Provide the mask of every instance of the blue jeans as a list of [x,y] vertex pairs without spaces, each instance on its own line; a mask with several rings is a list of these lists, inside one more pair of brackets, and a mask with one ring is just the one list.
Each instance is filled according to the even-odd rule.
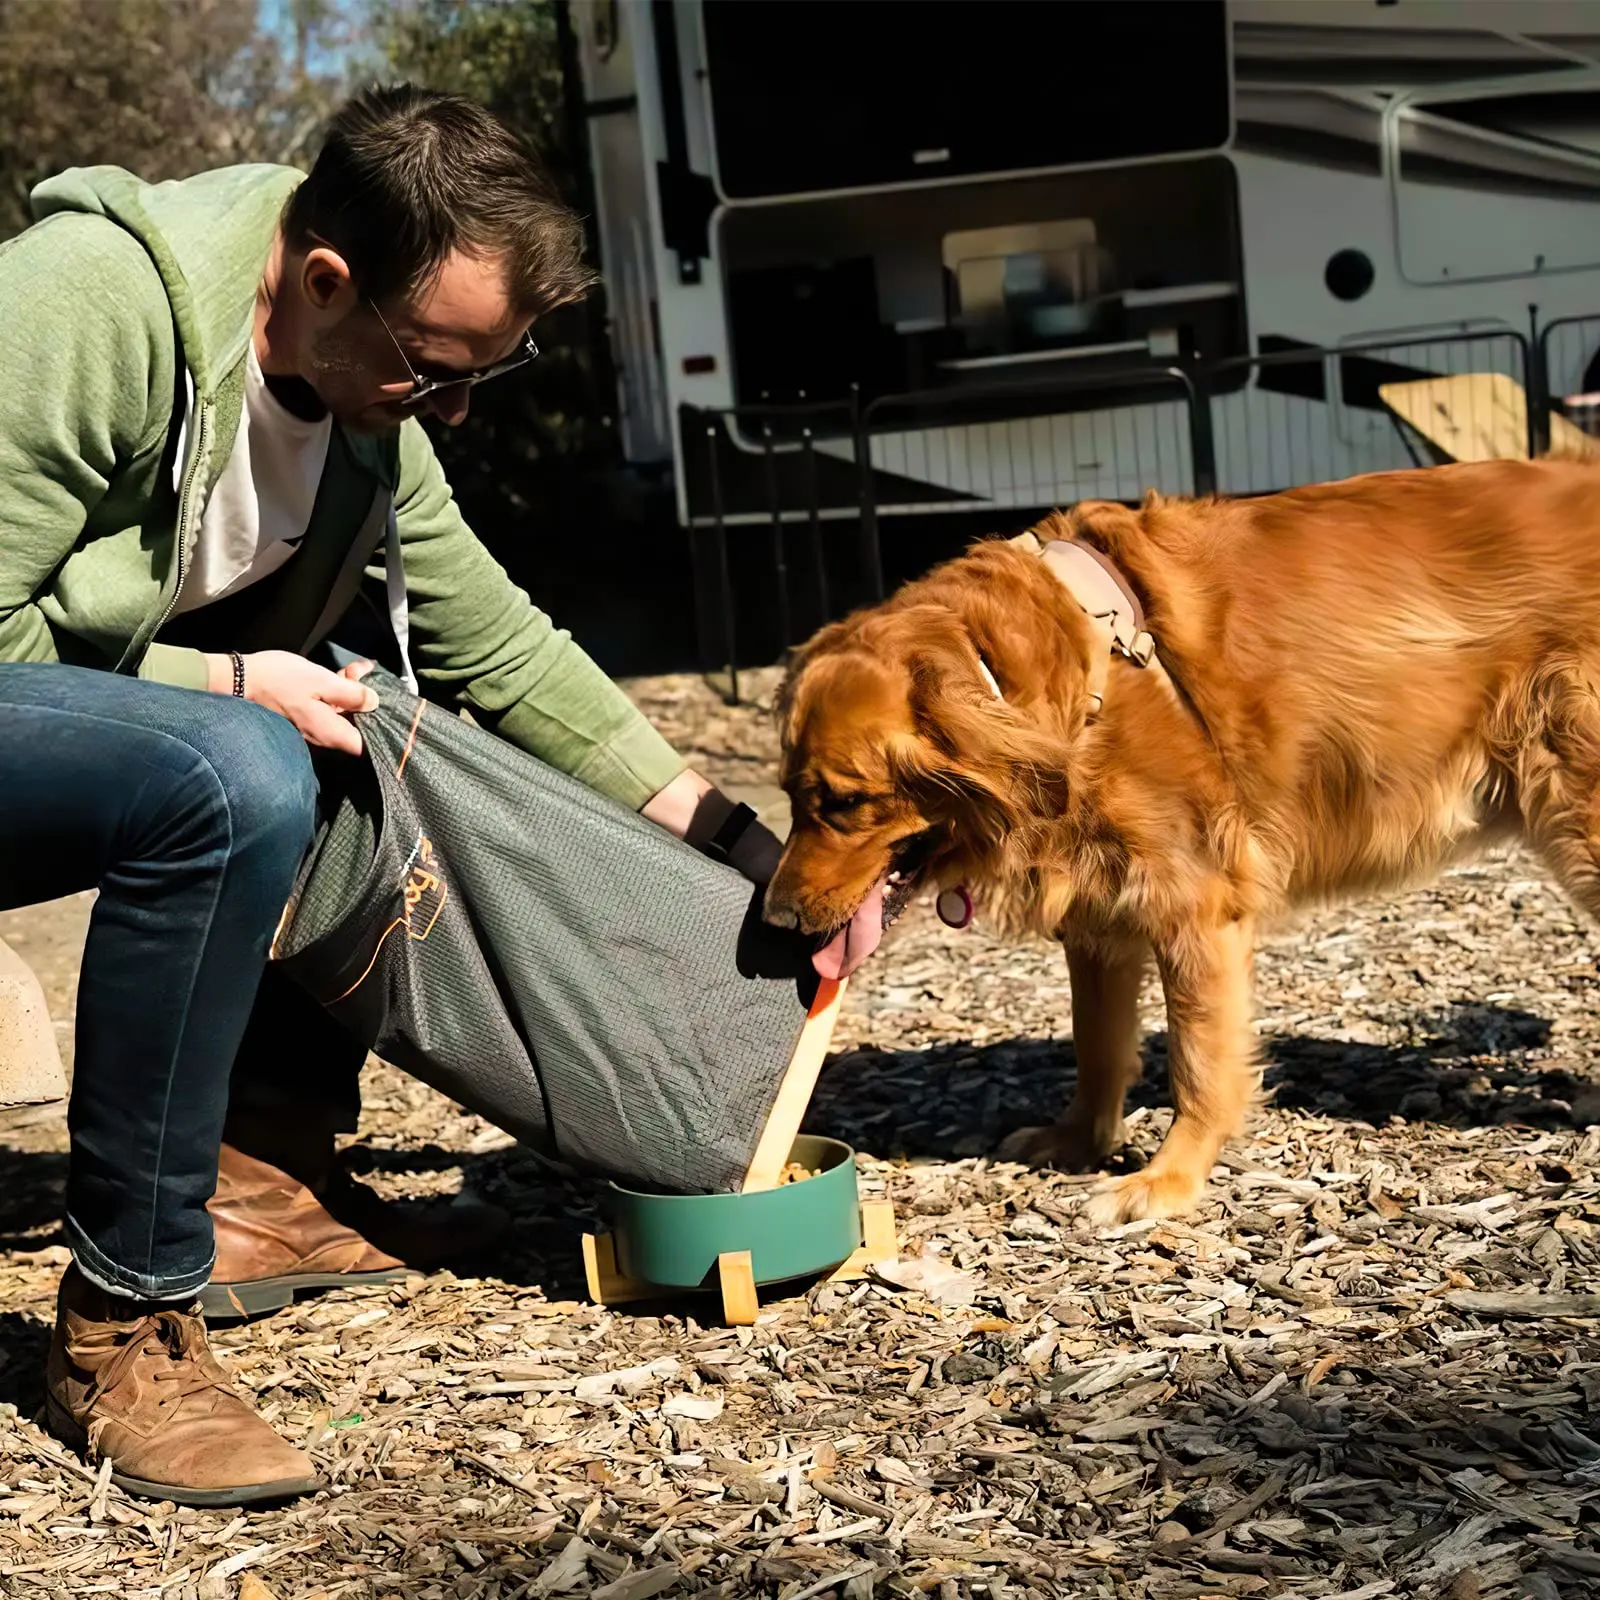
[[231,1068],[261,980],[268,947],[314,827],[316,788],[309,751],[293,725],[273,712],[232,699],[57,664],[0,664],[0,910],[98,887],[81,970],[70,1122],[66,1234],[81,1272],[110,1292],[152,1300],[188,1299],[207,1282],[215,1254],[206,1202],[214,1191]]

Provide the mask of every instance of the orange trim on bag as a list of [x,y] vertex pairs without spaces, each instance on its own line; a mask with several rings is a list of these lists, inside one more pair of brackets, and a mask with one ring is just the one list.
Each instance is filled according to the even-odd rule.
[[413,748],[426,701],[419,700],[410,727],[405,745],[395,771],[396,778],[400,777]]
[[379,937],[367,966],[350,986],[344,992],[323,1003],[328,1005],[335,1004],[346,998],[364,983],[372,972],[385,941],[395,929],[405,925],[407,920],[404,915],[393,920]]

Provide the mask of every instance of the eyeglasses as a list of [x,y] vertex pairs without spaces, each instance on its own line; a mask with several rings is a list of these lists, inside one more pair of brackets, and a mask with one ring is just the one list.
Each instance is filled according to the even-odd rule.
[[368,298],[366,302],[384,329],[406,369],[412,388],[402,403],[412,405],[442,390],[476,385],[527,364],[539,356],[539,349],[530,331],[525,333],[518,352],[482,369],[446,378],[429,377],[417,373],[375,302]]

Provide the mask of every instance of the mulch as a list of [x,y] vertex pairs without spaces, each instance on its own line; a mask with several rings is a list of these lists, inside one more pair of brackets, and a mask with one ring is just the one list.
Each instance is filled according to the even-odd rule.
[[[396,1194],[472,1189],[514,1210],[514,1244],[496,1261],[386,1289],[333,1294],[214,1340],[266,1417],[318,1458],[332,1486],[311,1501],[250,1513],[192,1511],[130,1500],[51,1441],[35,1423],[56,1278],[65,1133],[59,1110],[11,1114],[0,1148],[0,1594],[174,1600],[521,1600],[549,1595],[779,1597],[1284,1596],[1551,1600],[1600,1593],[1600,1222],[1595,938],[1527,857],[1513,850],[1456,870],[1432,888],[1319,913],[1272,937],[1258,968],[1269,1099],[1192,1219],[1095,1231],[1078,1214],[1092,1179],[995,1164],[990,1153],[1008,1129],[1054,1115],[1071,1078],[1066,973],[1059,951],[946,930],[918,905],[853,989],[808,1125],[857,1146],[866,1191],[895,1201],[903,1257],[866,1280],[769,1297],[756,1328],[725,1329],[710,1298],[605,1310],[584,1301],[577,1239],[594,1217],[594,1188],[386,1067],[372,1073],[363,1138],[368,1181]],[[635,684],[657,721],[713,775],[764,798],[773,815],[771,718],[762,706],[725,708],[693,678]],[[0,919],[0,932],[44,968],[53,996],[69,995],[74,903]],[[1147,994],[1148,1078],[1136,1093],[1127,1163],[1150,1155],[1169,1119],[1159,994]]]

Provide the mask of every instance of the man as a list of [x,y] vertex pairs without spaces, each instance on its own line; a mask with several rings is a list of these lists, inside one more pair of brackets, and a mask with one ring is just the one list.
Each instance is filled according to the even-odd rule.
[[[579,226],[534,158],[496,118],[462,98],[403,87],[363,93],[337,116],[311,173],[243,166],[153,187],[111,167],[70,171],[34,192],[35,226],[0,250],[0,662],[61,662],[249,702],[282,715],[312,747],[358,753],[360,738],[346,715],[369,700],[359,683],[311,659],[380,582],[399,657],[413,662],[424,693],[466,707],[480,723],[696,844],[719,832],[759,882],[772,845],[666,745],[615,686],[516,589],[463,523],[418,418],[460,423],[475,385],[534,360],[536,318],[590,288]],[[133,1000],[185,986],[227,1018],[256,990],[269,926],[232,943],[232,979],[197,953],[163,969],[175,903],[142,868],[141,943],[120,961],[118,1027],[79,1034],[68,1227],[75,1260],[63,1283],[50,1374],[50,1416],[62,1435],[110,1458],[128,1488],[218,1505],[305,1488],[310,1469],[230,1392],[188,1307],[203,1277],[213,1224],[199,1207],[216,1181],[210,1305],[248,1281],[253,1305],[308,1287],[381,1279],[491,1238],[504,1219],[479,1206],[406,1214],[343,1174],[334,1160],[334,1134],[354,1128],[361,1051],[268,974],[247,1029],[218,1025],[204,1050],[182,1005],[158,1039]],[[175,848],[156,817],[132,832],[103,792],[79,822],[51,822],[50,793],[85,783],[82,767],[45,759],[7,846],[33,863],[20,894],[0,876],[0,905],[106,882]],[[170,695],[126,684],[103,706],[93,687],[75,687],[72,714],[167,737]],[[93,1106],[130,1049],[170,1064],[132,1077],[116,1116],[136,1131],[121,1169],[113,1128]],[[308,801],[301,829],[279,826],[265,852],[291,873],[311,824]],[[32,681],[0,704],[0,729],[38,725]],[[123,914],[102,889],[84,977],[100,993],[98,925]],[[129,782],[118,736],[105,742],[105,786]],[[136,1190],[148,1212],[133,1259],[124,1217]],[[303,793],[304,752],[284,773],[285,793]],[[83,1173],[95,1183],[92,1215],[79,1214]]]

